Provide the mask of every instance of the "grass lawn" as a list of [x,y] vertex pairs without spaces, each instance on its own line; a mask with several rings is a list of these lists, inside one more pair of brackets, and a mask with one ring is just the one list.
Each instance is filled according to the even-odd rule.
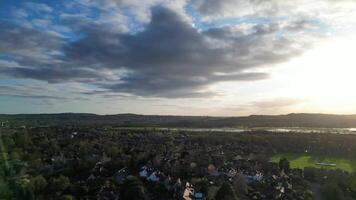
[[[356,160],[350,160],[334,157],[329,157],[317,156],[306,154],[277,154],[273,156],[272,156],[270,160],[270,161],[278,163],[280,159],[284,157],[287,158],[290,163],[291,168],[298,168],[302,169],[305,167],[312,167],[330,169],[340,169],[348,172],[352,172],[356,171]],[[324,166],[316,165],[316,163],[332,163],[337,165],[335,166]]]

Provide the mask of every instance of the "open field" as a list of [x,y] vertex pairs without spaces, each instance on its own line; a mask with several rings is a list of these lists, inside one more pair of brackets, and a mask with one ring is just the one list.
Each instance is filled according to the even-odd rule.
[[[298,168],[302,169],[305,167],[312,167],[330,169],[340,169],[349,172],[355,172],[356,170],[356,160],[350,160],[341,158],[333,157],[316,156],[312,155],[304,154],[277,154],[269,159],[273,162],[279,162],[280,158],[284,157],[288,159],[290,163],[291,168]],[[329,163],[336,164],[336,166],[324,166],[318,165],[315,163]]]

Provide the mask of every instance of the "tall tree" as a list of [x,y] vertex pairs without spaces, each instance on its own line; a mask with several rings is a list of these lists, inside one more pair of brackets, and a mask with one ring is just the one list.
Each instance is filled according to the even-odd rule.
[[26,148],[30,145],[32,144],[31,138],[30,137],[28,133],[26,132],[17,132],[16,134],[15,132],[14,139],[15,143],[18,147],[22,148]]
[[128,176],[121,188],[120,193],[121,199],[126,200],[143,200],[145,199],[144,188],[142,183],[137,177],[133,176]]
[[279,162],[279,167],[281,171],[284,171],[287,175],[289,172],[290,168],[290,164],[288,160],[286,159],[288,158],[281,158]]
[[49,186],[51,186],[51,190],[54,192],[62,192],[68,188],[71,184],[71,183],[68,177],[61,175],[57,178],[52,179],[51,185]]
[[329,183],[322,186],[321,191],[322,195],[324,200],[342,200],[344,199],[344,195],[342,191],[339,186],[335,183]]
[[47,181],[46,180],[42,175],[37,175],[39,176],[34,176],[36,177],[31,178],[30,183],[31,183],[35,193],[39,193],[44,190],[47,185]]
[[238,196],[243,196],[247,194],[248,192],[248,186],[244,176],[242,175],[244,174],[238,173],[233,179],[233,185],[237,192]]
[[0,199],[11,199],[11,191],[7,183],[2,179],[0,179]]
[[224,182],[217,192],[215,196],[215,200],[238,200],[238,198],[236,196],[234,191],[233,190],[233,189],[229,183],[225,182]]

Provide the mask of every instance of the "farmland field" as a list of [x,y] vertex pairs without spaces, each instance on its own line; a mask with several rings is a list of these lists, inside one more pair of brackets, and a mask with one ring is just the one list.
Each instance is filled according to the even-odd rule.
[[[356,160],[350,160],[341,158],[333,157],[318,156],[305,154],[277,154],[273,156],[269,159],[273,162],[277,162],[278,163],[280,159],[284,157],[288,159],[290,163],[291,168],[298,168],[302,169],[305,167],[325,168],[326,169],[340,169],[349,172],[355,172],[356,170]],[[336,164],[336,166],[324,166],[318,165],[315,163],[329,163]]]

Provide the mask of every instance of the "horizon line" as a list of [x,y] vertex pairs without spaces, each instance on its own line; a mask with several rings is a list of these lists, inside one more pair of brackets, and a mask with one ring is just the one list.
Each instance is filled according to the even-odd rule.
[[148,116],[152,116],[173,117],[214,117],[221,118],[238,117],[242,117],[263,116],[278,116],[299,115],[325,115],[344,116],[355,116],[356,114],[345,114],[329,113],[313,112],[307,113],[305,112],[295,113],[273,114],[260,114],[240,115],[227,115],[223,116],[215,115],[176,115],[166,114],[168,115],[160,114],[148,114],[130,113],[126,113],[106,114],[93,113],[87,112],[89,113],[83,112],[51,112],[45,113],[47,112],[42,112],[40,113],[14,113],[10,114],[4,113],[0,113],[0,117],[2,115],[16,116],[14,115],[53,115],[74,114],[72,115],[81,114],[91,115],[104,116],[108,116],[123,115],[127,115]]

